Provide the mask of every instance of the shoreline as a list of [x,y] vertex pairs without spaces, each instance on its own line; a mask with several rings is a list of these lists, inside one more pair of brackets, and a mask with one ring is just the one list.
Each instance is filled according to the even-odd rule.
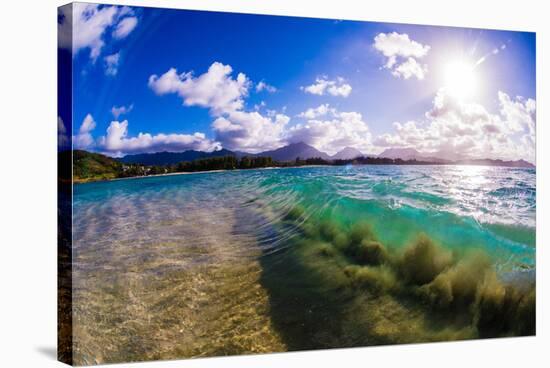
[[[324,167],[334,167],[339,166],[344,167],[349,165],[302,165],[298,166],[278,166],[262,167],[247,169],[229,169],[207,170],[188,172],[178,172],[159,174],[136,176],[118,178],[104,179],[72,179],[73,184],[80,184],[104,182],[133,179],[141,179],[151,177],[157,177],[196,174],[231,172],[235,172],[255,170],[265,170],[286,169],[301,168]],[[451,166],[462,166],[485,167],[499,167],[521,169],[532,169],[536,170],[536,167],[525,167],[503,166],[486,165],[466,164],[435,164],[413,164],[409,165],[383,164],[378,165],[366,164],[355,164],[351,166],[423,166],[421,167],[430,166],[446,167]]]
[[83,180],[73,179],[73,184],[82,184],[103,182],[107,182],[123,180],[138,179],[142,179],[146,178],[172,176],[182,175],[199,174],[213,173],[234,172],[246,171],[261,170],[268,170],[285,169],[300,168],[323,167],[331,167],[335,165],[302,165],[300,166],[290,166],[280,167],[276,166],[266,167],[261,167],[249,169],[231,169],[207,170],[188,172],[179,172],[159,174],[125,177],[120,178],[104,179],[97,179]]

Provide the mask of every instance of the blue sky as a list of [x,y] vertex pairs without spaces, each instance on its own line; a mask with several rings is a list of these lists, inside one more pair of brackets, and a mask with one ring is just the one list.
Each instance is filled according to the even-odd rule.
[[[73,71],[73,143],[76,147],[118,156],[138,152],[228,149],[255,152],[276,148],[292,142],[303,141],[331,154],[347,146],[355,147],[365,153],[377,153],[389,147],[413,147],[428,155],[525,159],[534,162],[536,114],[535,91],[535,37],[534,33],[272,16],[76,4],[72,12],[73,42],[60,38],[60,52],[72,53]],[[71,15],[66,9],[58,22],[61,35],[69,28]],[[60,122],[71,119],[60,112]]]

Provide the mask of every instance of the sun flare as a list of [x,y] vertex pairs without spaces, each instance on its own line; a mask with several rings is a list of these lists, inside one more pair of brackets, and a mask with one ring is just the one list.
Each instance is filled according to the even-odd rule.
[[473,97],[476,94],[478,86],[478,81],[474,69],[475,66],[464,61],[455,61],[447,65],[445,69],[444,79],[445,87],[450,94],[460,99],[465,99]]

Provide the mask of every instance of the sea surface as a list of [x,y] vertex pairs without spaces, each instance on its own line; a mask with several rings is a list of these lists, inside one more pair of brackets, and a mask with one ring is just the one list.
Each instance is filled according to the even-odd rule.
[[[368,236],[396,259],[422,236],[453,257],[482,253],[500,282],[511,283],[521,280],[534,283],[536,204],[535,169],[474,166],[335,166],[248,170],[161,176],[74,185],[73,288],[75,363],[86,364],[264,352],[447,340],[484,337],[479,331],[479,317],[434,320],[425,304],[411,301],[415,298],[391,286],[375,289],[355,285],[354,276],[360,268],[338,244],[352,242],[357,226],[368,226]],[[400,270],[383,270],[383,286],[397,281]]]

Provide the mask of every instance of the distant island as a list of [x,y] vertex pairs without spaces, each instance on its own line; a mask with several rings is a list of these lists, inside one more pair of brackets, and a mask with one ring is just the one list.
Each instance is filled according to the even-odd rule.
[[[102,154],[79,150],[73,150],[73,181],[82,182],[186,172],[264,168],[271,167],[294,167],[316,165],[330,165],[334,166],[353,165],[472,165],[535,168],[533,164],[523,160],[509,161],[490,159],[475,159],[449,160],[425,156],[411,148],[396,148],[388,149],[377,155],[365,155],[355,148],[347,147],[331,156],[303,142],[288,145],[275,150],[254,154],[223,149],[211,152],[194,151],[145,153],[125,156],[120,158],[113,158]],[[68,159],[71,151],[60,152],[60,160]]]

